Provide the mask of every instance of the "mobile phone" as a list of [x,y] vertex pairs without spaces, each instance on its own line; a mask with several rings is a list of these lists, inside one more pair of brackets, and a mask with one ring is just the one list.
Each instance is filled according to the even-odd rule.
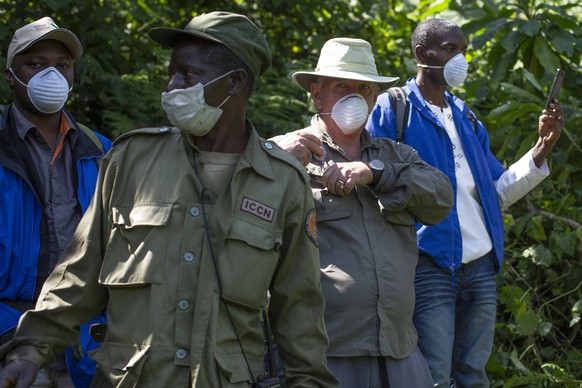
[[565,71],[559,68],[558,67],[556,75],[553,82],[548,99],[545,106],[547,108],[554,98],[557,98],[559,94],[565,75]]

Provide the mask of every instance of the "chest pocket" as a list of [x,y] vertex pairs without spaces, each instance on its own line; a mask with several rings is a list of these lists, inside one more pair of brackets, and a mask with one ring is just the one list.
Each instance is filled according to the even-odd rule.
[[281,234],[276,233],[274,225],[268,224],[263,225],[246,220],[242,218],[235,217],[226,238],[225,244],[218,262],[219,269],[223,291],[223,298],[229,302],[253,309],[262,309],[266,302],[266,294],[276,270],[280,254],[279,248],[282,241]]
[[314,200],[314,203],[317,215],[317,222],[331,221],[343,219],[349,217],[353,214],[353,208],[355,199],[350,196],[337,196],[330,193],[325,189],[312,188],[312,192]]
[[416,221],[417,221],[413,214],[405,210],[401,211],[390,211],[382,208],[382,214],[386,220],[393,224],[403,226],[411,226],[415,225]]
[[172,205],[160,203],[145,203],[127,207],[112,207],[112,215],[113,225],[99,278],[101,284],[114,287],[135,286],[161,283],[164,277],[165,260],[166,256],[168,232],[166,228],[171,215]]

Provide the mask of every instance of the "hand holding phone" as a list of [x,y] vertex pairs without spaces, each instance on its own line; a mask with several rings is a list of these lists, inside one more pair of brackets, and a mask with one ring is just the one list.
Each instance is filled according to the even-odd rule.
[[[563,128],[562,109],[560,104],[555,105],[553,109],[550,109],[549,105],[555,102],[558,96],[565,77],[565,72],[558,67],[545,107],[546,116],[540,116],[539,128],[538,130],[540,137],[545,139],[546,142],[552,140],[553,142],[549,149],[551,149],[559,137],[560,133]],[[543,117],[547,117],[544,121]]]
[[565,71],[559,68],[558,67],[556,75],[553,82],[545,107],[548,108],[550,103],[555,99],[558,97],[561,88],[565,75]]

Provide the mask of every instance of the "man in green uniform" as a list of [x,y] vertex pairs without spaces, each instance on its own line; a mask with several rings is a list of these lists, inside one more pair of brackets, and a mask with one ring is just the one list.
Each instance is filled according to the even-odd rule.
[[307,175],[299,163],[273,143],[260,138],[245,115],[254,79],[264,73],[271,65],[271,53],[261,31],[245,16],[224,12],[214,12],[193,18],[185,29],[155,28],[148,35],[155,41],[172,48],[167,91],[162,94],[162,105],[173,127],[139,129],[120,137],[103,161],[94,198],[61,262],[47,281],[35,310],[24,314],[13,341],[0,352],[8,362],[0,377],[0,387],[31,383],[37,369],[75,339],[77,326],[107,307],[108,325],[102,346],[91,356],[98,362],[93,385],[127,387],[246,387],[257,384],[263,376],[264,326],[261,317],[270,297],[268,314],[285,372],[285,386],[318,387],[336,386],[337,382],[325,365],[327,342],[322,316],[323,310],[313,203]]

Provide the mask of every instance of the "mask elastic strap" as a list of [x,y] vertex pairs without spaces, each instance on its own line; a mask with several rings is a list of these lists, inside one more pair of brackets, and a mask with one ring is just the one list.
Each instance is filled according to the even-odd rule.
[[21,84],[26,87],[28,87],[28,85],[22,82],[16,75],[12,69],[12,68],[7,69],[12,73],[16,80]]
[[208,85],[209,85],[221,79],[234,72],[235,71],[234,69],[230,71],[210,81],[203,85],[205,89]]
[[[232,70],[212,80],[203,86],[205,88],[209,85],[220,79],[225,77],[230,74],[234,72],[236,70]],[[230,99],[231,95],[228,95],[226,98],[217,108],[220,108]]]
[[[19,79],[14,72],[11,67],[8,70],[12,73],[15,78],[19,83],[28,88],[28,84],[26,84]],[[68,91],[69,92],[71,92],[73,88],[71,85]],[[54,69],[55,72],[58,72],[58,70]],[[68,82],[67,83],[68,85]]]
[[417,64],[418,67],[425,68],[444,68],[444,66],[436,66],[420,64]]
[[[347,95],[346,95],[339,99],[336,103],[343,99],[342,103],[347,101],[352,98],[358,98],[364,100],[365,100],[361,94],[357,93],[351,93]],[[330,115],[333,113],[329,112],[319,112],[319,115]]]
[[228,95],[226,98],[217,108],[220,108],[230,99],[231,95]]

